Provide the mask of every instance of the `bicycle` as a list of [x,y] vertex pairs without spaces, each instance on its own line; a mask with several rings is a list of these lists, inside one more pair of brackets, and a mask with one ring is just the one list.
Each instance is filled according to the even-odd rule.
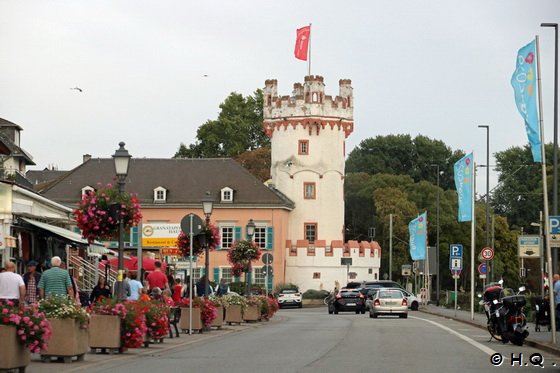
[[324,304],[327,305],[334,299],[334,293],[332,292],[330,292],[329,295],[327,295],[324,299]]

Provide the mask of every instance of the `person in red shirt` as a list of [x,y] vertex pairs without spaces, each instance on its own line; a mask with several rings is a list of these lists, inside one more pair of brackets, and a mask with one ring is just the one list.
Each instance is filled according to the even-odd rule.
[[165,289],[169,289],[169,286],[167,276],[162,272],[161,267],[161,262],[155,260],[154,264],[155,270],[149,274],[146,278],[150,290],[155,288],[159,288],[163,290]]
[[173,288],[172,296],[173,300],[177,303],[180,302],[180,301],[184,294],[184,288],[181,282],[181,280],[180,278],[176,278],[175,280],[175,284]]

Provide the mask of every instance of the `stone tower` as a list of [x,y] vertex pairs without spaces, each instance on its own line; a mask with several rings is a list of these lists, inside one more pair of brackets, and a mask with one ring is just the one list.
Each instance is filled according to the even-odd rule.
[[339,80],[339,92],[337,96],[325,95],[325,84],[322,76],[305,76],[304,84],[294,83],[292,96],[279,96],[277,90],[277,80],[266,80],[264,91],[264,130],[271,139],[271,169],[272,181],[275,187],[295,202],[295,208],[290,217],[288,237],[293,243],[307,239],[309,246],[315,246],[318,241],[330,246],[332,241],[344,242],[344,185],[345,163],[345,139],[353,132],[353,91],[350,80],[345,79]]

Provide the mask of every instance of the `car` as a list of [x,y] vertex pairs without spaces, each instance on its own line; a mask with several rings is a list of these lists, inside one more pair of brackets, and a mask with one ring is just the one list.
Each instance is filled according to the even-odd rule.
[[364,295],[360,291],[360,289],[352,289],[342,288],[328,304],[328,314],[337,314],[342,311],[354,312],[357,314],[361,313],[364,314],[365,312],[365,299]]
[[402,289],[386,288],[381,288],[376,293],[370,308],[369,313],[370,318],[377,318],[381,314],[395,314],[399,316],[399,318],[408,318],[408,304],[406,296]]
[[283,289],[278,293],[277,298],[280,309],[287,306],[294,306],[302,309],[302,295],[298,289]]
[[405,290],[403,290],[404,295],[405,294],[409,308],[414,311],[417,311],[419,307],[419,301],[417,297],[412,293]]
[[387,280],[379,280],[377,281],[369,281],[362,284],[361,286],[367,288],[399,288],[404,290],[404,288],[398,283],[393,281]]
[[370,288],[366,294],[366,304],[365,302],[366,311],[369,311],[374,298],[375,298],[376,294],[379,290],[381,288]]

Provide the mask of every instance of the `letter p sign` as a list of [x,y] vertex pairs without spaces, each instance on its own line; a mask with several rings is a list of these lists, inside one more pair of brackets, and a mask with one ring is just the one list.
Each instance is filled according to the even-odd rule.
[[553,235],[559,235],[560,233],[560,216],[550,216],[549,219],[549,233]]
[[461,258],[462,258],[463,246],[460,244],[451,244],[450,247],[450,257]]

